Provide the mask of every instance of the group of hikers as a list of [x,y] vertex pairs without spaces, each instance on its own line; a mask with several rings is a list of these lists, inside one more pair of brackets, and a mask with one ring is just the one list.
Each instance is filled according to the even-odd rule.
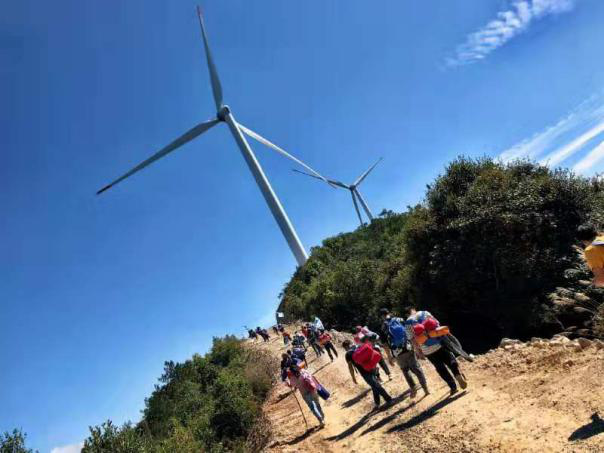
[[[420,385],[425,395],[430,394],[429,387],[419,359],[427,359],[434,367],[438,374],[448,386],[452,395],[467,387],[467,381],[460,368],[458,361],[460,357],[469,361],[473,361],[473,356],[465,352],[446,326],[441,326],[437,319],[427,311],[418,311],[413,307],[407,307],[404,318],[393,316],[388,309],[383,308],[380,312],[382,320],[381,335],[364,326],[356,326],[352,340],[346,339],[341,344],[352,380],[357,385],[357,376],[361,376],[373,393],[374,411],[389,406],[394,398],[384,389],[380,368],[391,381],[392,374],[388,365],[398,365],[409,387],[410,398],[415,398]],[[313,322],[304,323],[290,336],[281,324],[273,328],[282,335],[285,347],[292,347],[282,354],[281,369],[281,380],[295,390],[298,390],[311,411],[323,427],[325,418],[320,401],[321,397],[325,399],[329,398],[329,393],[312,373],[308,372],[307,350],[312,348],[317,358],[327,352],[332,362],[339,355],[333,343],[332,335],[327,332],[319,318],[315,317]]]
[[248,329],[248,337],[253,340],[257,339],[259,335],[263,340],[265,342],[266,342],[270,341],[270,336],[267,330],[268,329],[263,329],[258,326],[256,329]]
[[[467,380],[460,368],[458,358],[473,361],[473,356],[465,352],[447,326],[441,326],[439,322],[430,312],[410,306],[404,310],[404,317],[396,317],[386,308],[380,309],[382,337],[365,326],[355,326],[353,340],[346,339],[341,344],[352,380],[357,385],[357,375],[361,376],[372,391],[375,411],[392,405],[393,398],[382,385],[380,368],[391,381],[392,377],[388,364],[398,365],[409,387],[409,397],[415,398],[420,385],[425,395],[429,395],[430,391],[420,360],[427,360],[433,365],[438,375],[449,386],[450,396],[468,387]],[[319,400],[329,398],[329,392],[308,369],[307,354],[308,347],[312,348],[317,358],[326,352],[332,362],[339,356],[332,337],[318,317],[311,322],[306,322],[290,335],[280,323],[273,327],[274,332],[282,337],[285,348],[291,346],[282,356],[281,367],[281,379],[294,390],[298,391],[323,428],[326,419]],[[593,284],[597,287],[604,287],[604,237],[592,226],[586,225],[578,229],[577,238],[583,245],[586,262],[593,274]],[[259,328],[249,331],[250,338],[262,337],[265,341],[269,341],[268,331]]]

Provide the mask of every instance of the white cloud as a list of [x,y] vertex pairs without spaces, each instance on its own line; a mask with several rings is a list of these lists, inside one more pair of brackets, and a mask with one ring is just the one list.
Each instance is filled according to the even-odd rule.
[[505,162],[520,158],[529,158],[533,159],[537,157],[547,150],[556,139],[565,133],[577,126],[578,121],[577,114],[573,112],[554,125],[548,127],[544,130],[536,134],[529,139],[524,140],[501,153],[499,157]]
[[503,45],[514,37],[526,30],[533,21],[538,20],[546,16],[558,14],[570,11],[574,6],[576,0],[516,0],[509,3],[506,10],[497,13],[497,18],[491,21],[479,30],[468,35],[465,42],[457,47],[454,56],[447,59],[447,65],[456,66],[472,63],[484,59],[487,55]]
[[604,141],[598,145],[590,152],[578,162],[577,162],[572,169],[578,173],[585,173],[589,171],[597,164],[604,159]]
[[604,132],[604,122],[601,122],[562,147],[554,151],[541,160],[541,163],[553,166],[557,165],[565,160],[580,150],[591,140],[603,132]]
[[[556,166],[578,153],[582,152],[592,140],[596,139],[600,134],[604,134],[604,94],[597,94],[582,103],[565,117],[560,120],[555,124],[516,144],[500,153],[499,158],[505,162],[521,158],[538,159],[541,164],[552,166]],[[572,167],[577,173],[586,173],[602,159],[602,149],[599,145]]]
[[83,442],[80,442],[82,443],[62,446],[53,448],[50,453],[80,453],[82,448],[83,448]]

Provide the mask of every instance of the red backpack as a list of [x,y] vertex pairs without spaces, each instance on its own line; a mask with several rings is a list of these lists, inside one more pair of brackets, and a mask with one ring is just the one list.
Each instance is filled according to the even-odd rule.
[[382,358],[381,354],[377,351],[373,349],[371,343],[367,342],[358,347],[353,353],[352,356],[353,361],[362,367],[365,371],[372,371],[377,365]]

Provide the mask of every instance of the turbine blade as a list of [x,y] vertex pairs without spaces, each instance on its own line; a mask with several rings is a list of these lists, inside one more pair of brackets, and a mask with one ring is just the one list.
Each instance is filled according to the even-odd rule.
[[362,183],[362,182],[375,167],[382,159],[383,158],[380,158],[364,173],[352,184],[355,187]]
[[183,145],[192,140],[218,123],[219,119],[214,119],[200,124],[196,126],[144,161],[122,176],[112,182],[98,191],[97,194],[98,195],[139,171]]
[[214,61],[210,49],[203,19],[200,6],[197,6],[197,11],[203,40],[205,49],[207,63],[211,81],[212,89],[217,111],[220,111],[223,105],[223,99],[222,88]]
[[359,209],[357,201],[355,197],[355,193],[352,189],[350,192],[351,192],[353,203],[358,217],[360,222],[360,225],[363,226],[363,222]]
[[[338,181],[327,179],[328,183],[333,186],[337,186],[342,188],[349,189],[349,187],[342,183]],[[319,177],[309,173],[307,173],[303,171],[295,169],[292,169],[292,171],[311,177],[316,179],[323,180],[323,179]]]
[[278,146],[251,130],[239,123],[238,122],[238,127],[247,135],[268,147],[274,150],[297,163],[310,172],[314,176],[318,178],[331,185],[331,183],[324,177],[309,166],[297,158],[287,152]]
[[292,169],[292,171],[308,176],[317,179],[322,180],[322,178],[321,178],[309,173],[295,169]]
[[366,214],[370,221],[373,221],[374,217],[366,202],[362,196],[359,190],[356,187],[352,190],[354,191]]

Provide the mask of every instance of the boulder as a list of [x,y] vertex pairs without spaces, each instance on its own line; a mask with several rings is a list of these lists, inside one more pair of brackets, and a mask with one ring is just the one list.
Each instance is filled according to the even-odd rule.
[[574,292],[566,288],[561,287],[557,287],[555,290],[556,294],[557,294],[562,297],[569,298],[573,298],[574,294]]
[[551,343],[555,343],[566,344],[571,342],[571,340],[565,336],[558,334],[554,336],[550,342]]
[[505,350],[506,348],[504,347],[509,346],[519,344],[521,343],[521,341],[516,339],[503,338],[500,343],[500,347],[503,347]]
[[580,292],[577,292],[573,294],[572,298],[580,302],[590,302],[591,300],[591,298],[585,294]]
[[589,348],[592,344],[592,341],[588,339],[584,338],[579,338],[576,340],[581,348],[581,349],[585,349]]

